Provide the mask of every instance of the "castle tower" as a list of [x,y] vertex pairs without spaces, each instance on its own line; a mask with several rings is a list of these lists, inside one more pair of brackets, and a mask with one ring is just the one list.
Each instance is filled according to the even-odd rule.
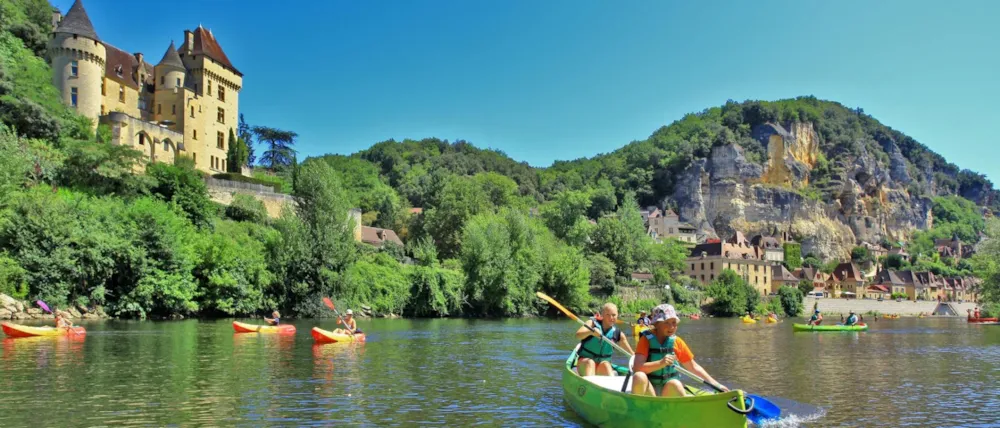
[[179,131],[183,128],[183,118],[184,82],[186,70],[172,41],[160,62],[154,67],[155,87],[154,97],[155,101],[153,116],[157,122],[167,121],[172,129]]
[[98,118],[101,114],[103,77],[105,73],[106,57],[106,49],[96,33],[80,0],[76,0],[58,25],[48,46],[48,53],[53,71],[53,84],[58,90],[65,104],[75,108],[79,114],[92,119],[92,126],[96,128]]

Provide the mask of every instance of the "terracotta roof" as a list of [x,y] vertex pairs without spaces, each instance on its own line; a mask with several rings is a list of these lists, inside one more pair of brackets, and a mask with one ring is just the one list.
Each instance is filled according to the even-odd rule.
[[721,256],[731,259],[759,260],[763,257],[758,247],[750,246],[740,246],[729,243],[713,242],[715,243],[705,243],[696,245],[691,251],[690,257],[701,257],[703,252],[707,256]]
[[362,242],[377,246],[381,246],[386,241],[390,241],[402,246],[403,244],[394,231],[390,229],[384,229],[366,226],[362,226]]
[[784,265],[777,265],[772,267],[772,280],[778,280],[788,282],[797,282],[798,278],[790,272],[787,269]]
[[420,207],[412,207],[414,208],[410,208],[409,211],[412,214],[421,214],[423,213],[423,209]]
[[81,0],[75,0],[71,7],[56,29],[54,33],[62,33],[73,34],[89,38],[100,42],[100,40],[82,4]]
[[751,244],[747,240],[742,232],[736,231],[732,237],[725,242],[735,245],[743,245],[748,246]]
[[175,68],[181,70],[186,70],[184,65],[177,50],[173,41],[172,40],[163,57],[157,65],[158,66],[166,66]]
[[770,236],[756,235],[751,239],[750,243],[764,248],[769,249],[781,248],[781,245],[778,239]]
[[123,83],[131,88],[138,89],[138,72],[137,74],[138,63],[137,59],[131,54],[115,47],[109,44],[105,43],[106,53],[106,59],[105,76],[110,79]]
[[192,54],[197,55],[205,55],[213,59],[231,70],[238,75],[242,77],[242,73],[234,67],[211,32],[200,26],[193,32],[193,47]]
[[890,292],[888,288],[882,285],[870,285],[867,289],[874,291],[880,291],[886,293]]
[[850,279],[857,282],[863,282],[863,277],[857,265],[853,263],[840,263],[835,269],[833,275],[834,278],[839,281]]

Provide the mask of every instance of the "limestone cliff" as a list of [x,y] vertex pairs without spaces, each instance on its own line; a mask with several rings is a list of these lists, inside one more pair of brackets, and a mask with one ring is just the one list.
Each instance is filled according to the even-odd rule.
[[791,123],[786,126],[769,122],[755,128],[751,136],[765,147],[767,156],[760,165],[749,161],[738,144],[715,146],[708,158],[695,160],[679,177],[673,191],[664,203],[677,207],[681,220],[695,225],[704,236],[724,238],[739,230],[747,234],[788,232],[802,244],[802,251],[827,259],[848,257],[851,248],[862,242],[878,243],[885,239],[892,241],[906,240],[913,229],[923,229],[932,226],[930,198],[911,195],[906,188],[910,181],[905,162],[888,146],[888,158],[871,153],[864,144],[860,144],[858,153],[839,157],[822,174],[823,196],[809,195],[807,189],[818,165],[825,162],[819,139],[811,123]]

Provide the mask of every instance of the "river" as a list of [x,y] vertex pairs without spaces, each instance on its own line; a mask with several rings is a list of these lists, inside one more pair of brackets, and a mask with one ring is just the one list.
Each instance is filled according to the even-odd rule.
[[[358,325],[370,335],[367,343],[356,345],[313,345],[310,327],[334,328],[333,320],[296,320],[297,334],[289,337],[233,333],[230,321],[129,322],[115,321],[84,323],[89,331],[84,340],[42,338],[4,339],[0,351],[0,426],[110,426],[217,425],[288,426],[328,425],[409,426],[579,426],[582,422],[563,402],[559,372],[574,342],[575,325],[568,320],[361,320]],[[684,320],[679,331],[702,365],[720,381],[760,395],[782,397],[819,407],[822,412],[790,424],[808,426],[940,426],[1000,424],[1000,326],[968,325],[964,319],[917,319],[879,320],[865,333],[793,333],[790,323],[746,325],[731,319]]]

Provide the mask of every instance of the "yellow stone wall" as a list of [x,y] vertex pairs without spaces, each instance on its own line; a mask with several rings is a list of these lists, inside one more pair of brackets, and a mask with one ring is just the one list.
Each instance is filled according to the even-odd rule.
[[[225,172],[230,128],[235,132],[238,122],[238,102],[239,92],[242,88],[242,78],[204,55],[184,55],[182,60],[190,71],[198,88],[200,113],[196,113],[197,123],[192,125],[192,129],[198,129],[198,139],[197,148],[198,168],[214,173]],[[219,87],[224,88],[224,100],[219,99]],[[222,148],[218,147],[218,134],[222,132]],[[218,112],[219,107],[225,112],[220,123]],[[191,135],[191,131],[186,129],[184,135]]]
[[[133,117],[140,118],[141,114],[138,105],[139,94],[137,89],[129,86],[121,81],[111,78],[104,77],[103,80],[105,86],[105,90],[102,99],[102,111],[106,114],[113,112],[123,112]],[[124,102],[120,100],[120,94],[122,90],[124,93]]]

